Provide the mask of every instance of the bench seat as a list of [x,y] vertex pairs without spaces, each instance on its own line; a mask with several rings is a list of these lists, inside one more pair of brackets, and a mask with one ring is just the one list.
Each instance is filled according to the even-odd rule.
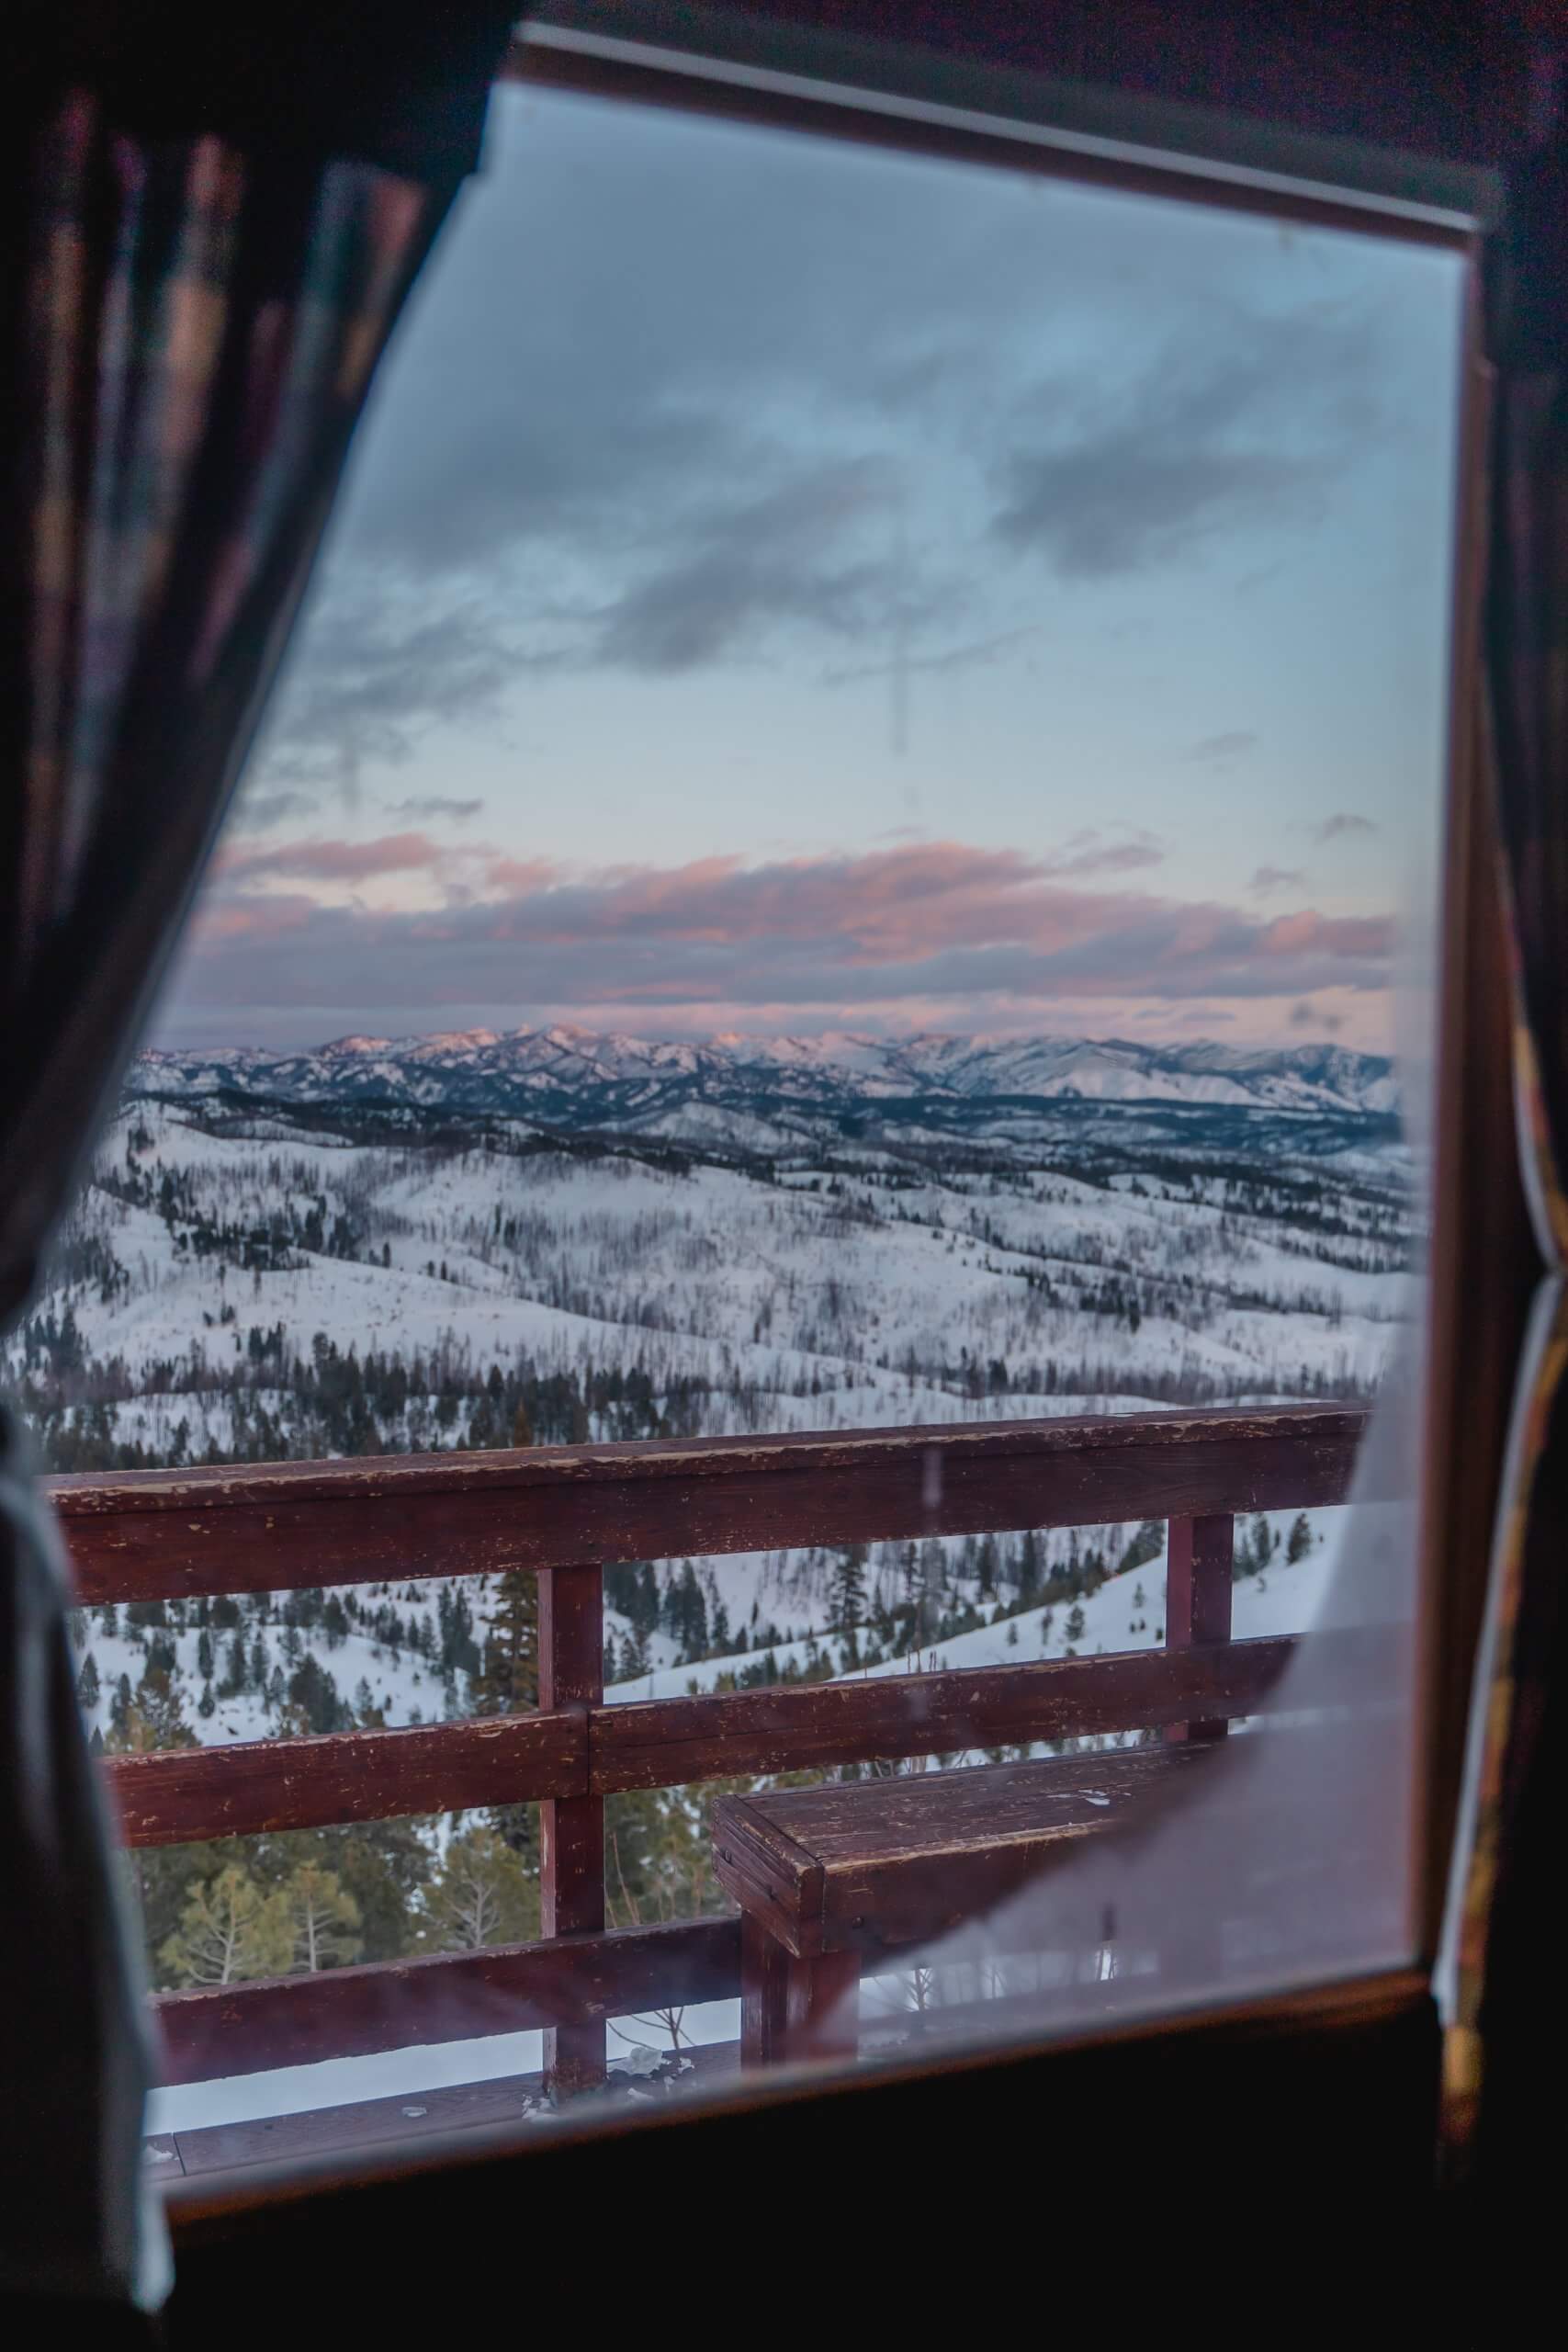
[[744,2060],[754,2064],[848,2048],[851,1989],[868,1960],[940,1937],[1017,1893],[1075,1843],[1148,1813],[1213,1755],[1208,1744],[1163,1742],[1139,1747],[717,1799],[711,1813],[716,1874],[742,1910]]

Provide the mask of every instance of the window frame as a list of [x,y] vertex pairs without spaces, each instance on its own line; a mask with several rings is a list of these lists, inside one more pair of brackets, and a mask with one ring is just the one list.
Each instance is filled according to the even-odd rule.
[[[838,2131],[896,2153],[905,2142],[910,2092],[984,2128],[1044,2079],[1092,2143],[1094,2109],[1112,2085],[1208,2073],[1239,2086],[1264,2075],[1312,2110],[1301,2146],[1345,2128],[1311,2105],[1309,2052],[1344,2052],[1397,2103],[1391,2135],[1414,2186],[1435,2132],[1438,2030],[1431,1984],[1462,1758],[1469,1682],[1506,1433],[1509,1383],[1532,1263],[1512,1115],[1506,926],[1480,750],[1480,602],[1484,560],[1486,380],[1481,356],[1479,259],[1495,194],[1490,175],[1465,166],[1431,167],[1342,142],[1237,130],[1233,119],[1086,96],[1026,76],[924,68],[927,95],[915,94],[898,53],[855,50],[854,85],[813,77],[848,70],[845,44],[772,25],[748,47],[734,20],[694,9],[558,7],[522,29],[502,71],[507,81],[807,133],[1442,248],[1461,254],[1468,269],[1453,571],[1437,1066],[1431,1314],[1418,1521],[1420,1634],[1416,1890],[1420,1939],[1414,1965],[1263,2001],[1211,2003],[1179,2018],[799,2084],[754,2080],[724,2105],[557,2129],[521,2143],[514,2134],[466,2135],[462,2149],[410,2143],[362,2157],[170,2185],[169,2210],[181,2265],[181,2317],[192,2314],[240,2237],[309,2244],[318,2228],[338,2245],[344,2222],[333,2192],[353,2182],[368,2249],[411,2194],[469,2213],[476,2196],[502,2209],[539,2185],[520,2165],[562,2165],[611,2195],[654,2162],[722,2197],[733,2151],[758,2147],[751,2123],[772,2118],[767,2160],[779,2175]],[[728,53],[690,49],[704,24],[727,26]],[[625,38],[663,20],[682,42]]]

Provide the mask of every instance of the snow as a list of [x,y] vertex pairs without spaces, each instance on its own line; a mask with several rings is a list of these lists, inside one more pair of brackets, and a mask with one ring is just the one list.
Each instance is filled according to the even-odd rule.
[[[224,1459],[258,1408],[282,1420],[295,1394],[288,1369],[317,1343],[485,1375],[637,1373],[680,1434],[832,1430],[1371,1394],[1408,1311],[1413,1227],[1409,1155],[1363,1114],[1393,1104],[1388,1067],[1325,1048],[1276,1056],[1077,1040],[807,1039],[677,1044],[560,1030],[339,1040],[310,1054],[144,1057],[38,1312],[72,1319],[115,1442]],[[722,1604],[732,1635],[725,1655],[690,1660],[663,1623],[646,1637],[647,1671],[611,1686],[613,1703],[715,1690],[759,1668],[891,1674],[1143,1650],[1164,1639],[1164,1551],[1077,1601],[1017,1611],[1007,1544],[997,1594],[981,1600],[961,1543],[941,1544],[942,1606],[984,1622],[867,1667],[854,1666],[906,1595],[904,1546],[869,1548],[866,1615],[846,1659],[829,1549],[694,1559],[709,1613]],[[513,2034],[160,2092],[152,2130],[289,2111],[535,2070],[539,2037]],[[1334,1579],[1347,1514],[1312,1510],[1305,1555],[1285,1562],[1294,1512],[1271,1515],[1275,1558],[1232,1589],[1237,1636],[1299,1631],[1357,1606],[1355,1576]],[[353,1622],[341,1640],[301,1634],[345,1699],[396,1724],[468,1712],[468,1679]],[[209,1743],[268,1737],[277,1718],[254,1687],[220,1699],[229,1632],[213,1626],[212,1710],[198,1717],[200,1632],[188,1621],[155,1632],[174,1651],[193,1729]],[[107,1732],[118,1678],[139,1683],[152,1630],[104,1632],[96,1611],[83,1628],[100,1681],[94,1720]],[[467,1431],[469,1404],[440,1421],[434,1395],[417,1394],[382,1439],[392,1450],[452,1444]],[[1113,1567],[1136,1530],[1134,1525],[1045,1535],[1038,1565],[1048,1575],[1091,1544]],[[434,1620],[444,1585],[419,1574],[359,1597]],[[287,1668],[284,1625],[246,1611],[243,1632]],[[694,2039],[733,2039],[733,2003],[687,2016]],[[407,1131],[354,1126],[356,1102],[408,1116]],[[481,1643],[496,1590],[462,1579]],[[254,1358],[250,1340],[282,1328],[285,1362]],[[351,1254],[302,1243],[308,1216],[321,1238],[343,1227]],[[11,1379],[31,1371],[25,1330],[6,1350]],[[612,1607],[605,1633],[624,1657],[633,1628]],[[640,1435],[604,1413],[591,1436]],[[622,1139],[581,1146],[596,1121]],[[484,1121],[452,1143],[456,1113]]]
[[[967,1669],[1163,1646],[1166,1560],[1163,1543],[1157,1557],[1115,1577],[1083,1600],[1027,1609],[923,1646],[918,1659],[921,1670]],[[1233,1585],[1233,1634],[1238,1639],[1303,1632],[1320,1621],[1336,1570],[1348,1512],[1337,1508],[1264,1515],[1280,1548],[1269,1569]],[[658,1664],[641,1676],[606,1687],[606,1702],[624,1702],[712,1692],[721,1679],[756,1660],[753,1649],[688,1664]],[[821,1599],[807,1595],[792,1614],[803,1625],[799,1637],[768,1645],[781,1671],[790,1663],[803,1669],[824,1653],[840,1657],[845,1629],[831,1626]],[[702,1564],[718,1572],[738,1568],[741,1588],[763,1594],[765,1614],[789,1615],[790,1604],[753,1564],[756,1555]],[[1306,1519],[1314,1548],[1293,1564],[1284,1558],[1290,1532],[1298,1516]],[[908,1673],[913,1662],[901,1657],[852,1671],[870,1678]],[[1070,1642],[1066,1626],[1075,1606],[1083,1611],[1084,1630]],[[874,1630],[864,1623],[856,1632],[863,1644]]]
[[[406,2047],[362,2056],[153,2089],[148,2103],[144,2132],[154,2135],[305,2112],[370,2099],[402,2096],[415,2101],[421,2093],[538,2072],[542,2064],[542,2032],[533,2031]],[[739,2033],[739,2000],[732,1999],[693,2005],[681,2013],[682,2041],[698,2046],[736,2041]],[[609,2020],[608,2049],[612,2068],[640,2047],[668,2050],[670,2037],[655,2019],[631,2016]]]

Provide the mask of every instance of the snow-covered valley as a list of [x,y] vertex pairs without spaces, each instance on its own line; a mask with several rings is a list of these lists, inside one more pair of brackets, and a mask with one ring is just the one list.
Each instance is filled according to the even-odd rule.
[[[873,1425],[1371,1396],[1406,1309],[1416,1217],[1385,1066],[1348,1053],[1243,1057],[1052,1043],[1028,1050],[924,1040],[918,1055],[850,1039],[755,1057],[551,1033],[512,1040],[354,1041],[309,1057],[142,1058],[5,1372],[55,1470]],[[1095,1528],[649,1564],[606,1575],[606,1678],[614,1699],[1139,1648],[1164,1638],[1164,1527],[1134,1521]],[[78,1612],[83,1705],[106,1745],[137,1747],[424,1721],[502,1705],[521,1629],[502,1580],[416,1578],[387,1586]],[[528,1931],[536,1901],[529,1823],[447,1822],[254,1841],[239,1864],[265,1890],[324,1871],[344,1907],[329,1957],[374,1956]],[[1234,1616],[1238,1634],[1298,1629],[1319,1613],[1342,1513],[1314,1512],[1242,1523]],[[701,1796],[615,1800],[610,1899],[630,1919],[719,1899],[700,1871]],[[141,1858],[150,1957],[163,1983],[212,1981],[200,1910],[233,1844]],[[455,1854],[516,1878],[468,1912],[451,1883]],[[257,1934],[239,1974],[292,1963]]]

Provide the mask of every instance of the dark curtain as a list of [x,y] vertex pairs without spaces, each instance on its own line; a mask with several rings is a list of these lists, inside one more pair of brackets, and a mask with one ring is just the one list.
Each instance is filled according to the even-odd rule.
[[1515,1014],[1514,1065],[1521,1151],[1542,1270],[1516,1387],[1513,1425],[1472,1704],[1470,1747],[1449,1932],[1448,2129],[1467,2181],[1522,2226],[1532,2185],[1557,2187],[1558,2166],[1540,2163],[1540,2127],[1553,2131],[1568,2052],[1560,1928],[1568,1681],[1563,1601],[1568,1575],[1568,142],[1561,61],[1540,60],[1535,136],[1488,254],[1488,345],[1495,373],[1486,638],[1488,763],[1510,928]]
[[[408,288],[476,152],[487,88],[515,6],[289,7],[264,11],[28,8],[9,23],[0,379],[7,393],[0,568],[0,1323],[18,1314],[102,1109],[107,1107],[223,813],[288,637],[372,374]],[[62,1548],[11,1422],[0,1422],[0,2292],[156,2302],[166,2269],[161,2231],[143,2210],[140,2135],[151,2058],[108,1825],[75,1708]]]

